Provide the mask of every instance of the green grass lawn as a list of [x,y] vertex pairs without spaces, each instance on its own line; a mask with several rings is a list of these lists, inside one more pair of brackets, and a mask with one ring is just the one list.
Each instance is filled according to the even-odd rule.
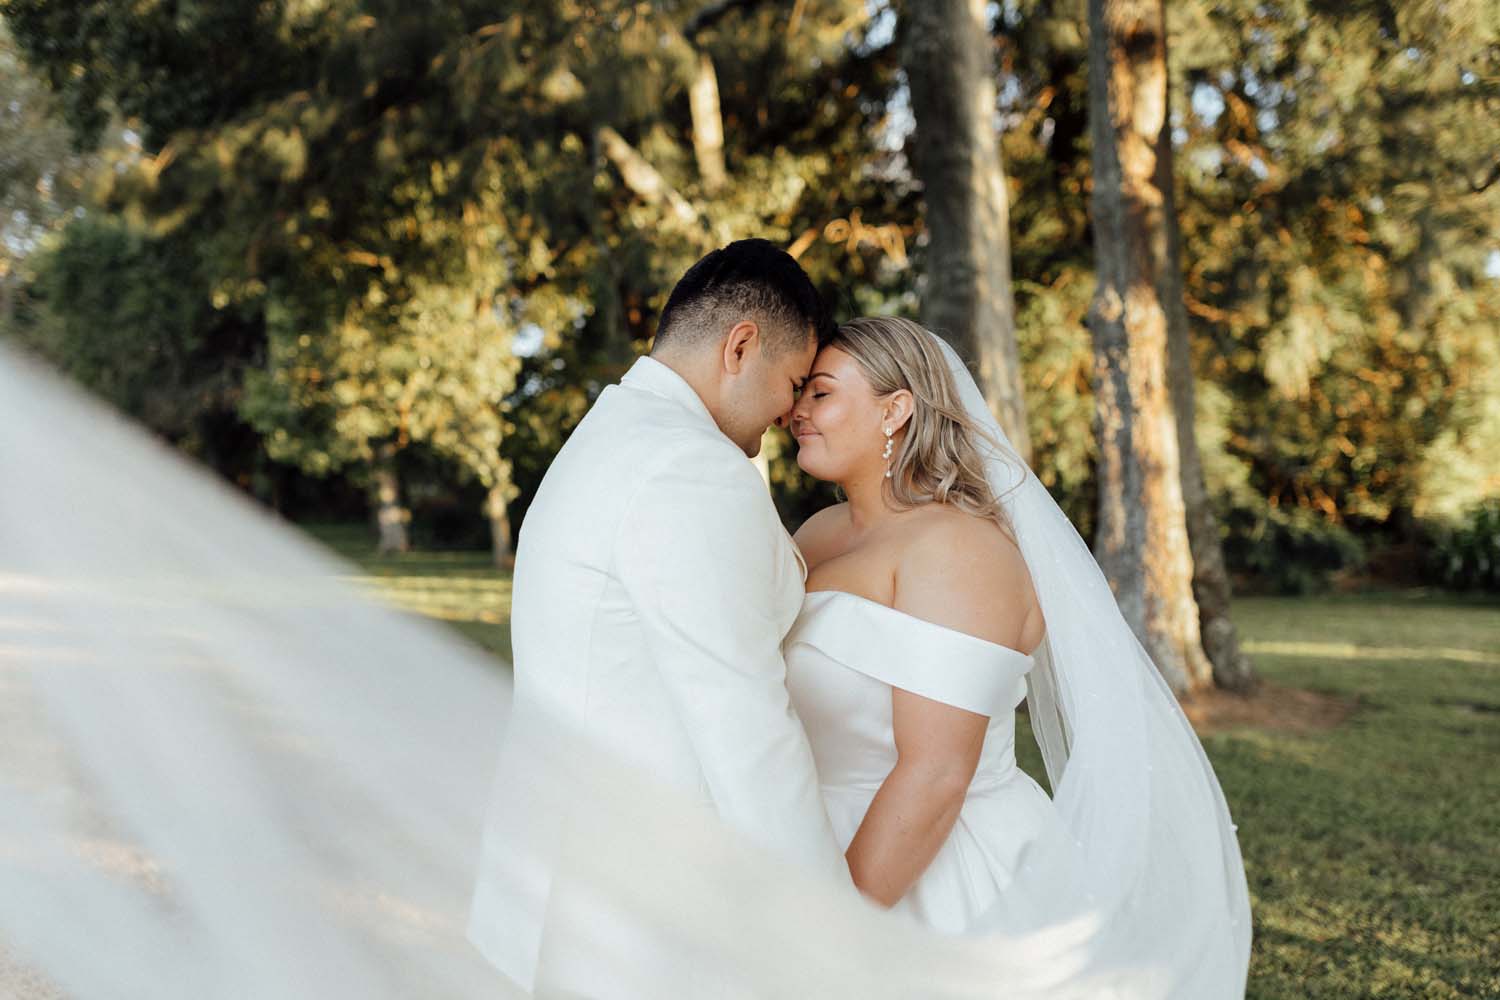
[[1249,992],[1251,998],[1500,997],[1500,606],[1431,596],[1242,599],[1236,614],[1263,676],[1276,683],[1358,698],[1359,707],[1347,721],[1330,731],[1300,736],[1252,730],[1222,732],[1204,740],[1237,821],[1255,910],[1256,939]]
[[[1256,1000],[1500,997],[1500,605],[1431,595],[1246,599],[1237,602],[1237,618],[1263,677],[1276,684],[1357,699],[1358,709],[1332,730],[1302,734],[1248,727],[1221,730],[1204,738],[1238,825],[1255,913],[1255,942],[1248,996]],[[487,553],[416,554],[376,558],[363,529],[315,529],[314,534],[363,567],[357,581],[399,605],[449,622],[501,658],[509,653],[510,577],[492,567]],[[1035,750],[1022,758],[1036,772]]]
[[496,569],[489,552],[415,552],[382,556],[376,555],[370,529],[362,525],[312,525],[303,527],[318,540],[358,566],[362,572],[353,581],[402,608],[446,621],[476,644],[507,662],[511,654],[509,618],[511,585],[510,573]]

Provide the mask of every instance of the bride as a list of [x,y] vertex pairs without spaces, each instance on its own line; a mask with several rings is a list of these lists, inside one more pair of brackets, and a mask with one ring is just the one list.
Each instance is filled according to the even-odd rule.
[[1004,891],[1029,844],[1052,818],[1052,802],[1015,762],[1012,715],[1046,626],[1004,507],[991,489],[975,442],[983,432],[966,414],[935,337],[906,320],[870,317],[846,324],[818,356],[790,419],[800,466],[813,477],[837,482],[848,501],[818,512],[795,535],[809,566],[805,607],[785,643],[789,690],[810,737],[830,815],[856,884],[867,896],[945,932],[966,931]]
[[[1125,621],[1087,547],[1007,442],[960,359],[933,334],[902,318],[864,318],[845,324],[818,355],[790,419],[802,469],[839,485],[846,500],[813,516],[795,535],[809,566],[804,607],[784,644],[792,699],[808,730],[828,810],[857,887],[869,898],[944,933],[1004,932],[1022,951],[1001,963],[1011,995],[1234,997],[1243,995],[1250,937],[1248,897],[1236,838],[1215,777],[1182,713]],[[1055,800],[1015,765],[1013,710],[1027,696]]]

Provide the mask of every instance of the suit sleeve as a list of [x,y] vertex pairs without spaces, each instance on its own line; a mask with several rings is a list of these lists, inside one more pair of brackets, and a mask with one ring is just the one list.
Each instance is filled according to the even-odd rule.
[[617,572],[641,619],[646,640],[695,749],[717,811],[725,821],[767,849],[849,881],[848,869],[829,824],[806,735],[790,704],[781,649],[782,624],[776,612],[777,562],[782,556],[775,512],[762,480],[748,461],[722,447],[690,446],[642,478],[627,506],[615,547]]

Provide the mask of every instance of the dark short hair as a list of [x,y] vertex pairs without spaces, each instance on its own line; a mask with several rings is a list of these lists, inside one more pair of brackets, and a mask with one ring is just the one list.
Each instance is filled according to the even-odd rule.
[[760,325],[769,352],[776,353],[804,345],[810,331],[821,348],[837,332],[813,283],[793,256],[765,239],[744,239],[710,252],[691,267],[675,286],[660,317],[653,350],[664,345],[679,346],[719,338],[741,319],[752,318]]

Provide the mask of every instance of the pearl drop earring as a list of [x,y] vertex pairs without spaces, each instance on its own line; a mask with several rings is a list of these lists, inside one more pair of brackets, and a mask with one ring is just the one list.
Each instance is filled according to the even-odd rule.
[[[882,429],[886,439],[882,455],[882,459],[889,462],[892,454],[894,445],[893,440],[893,431],[888,425]],[[892,478],[893,474],[892,470],[888,467],[885,472],[885,478]]]

